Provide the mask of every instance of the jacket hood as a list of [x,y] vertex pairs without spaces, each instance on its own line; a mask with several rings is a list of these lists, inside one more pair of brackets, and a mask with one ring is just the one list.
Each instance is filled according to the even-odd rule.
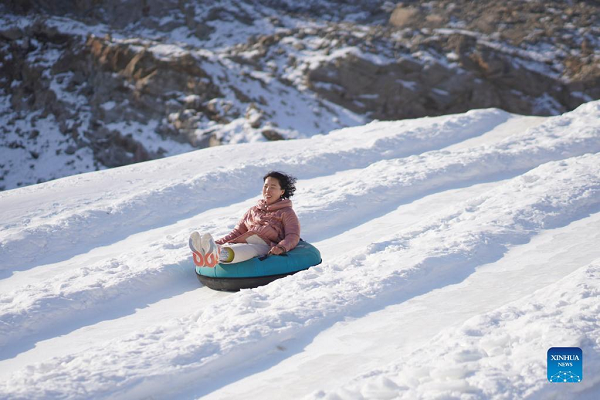
[[264,199],[260,199],[258,203],[259,208],[263,210],[270,211],[276,211],[285,208],[289,207],[290,208],[292,207],[292,203],[290,199],[282,199],[273,204],[269,205],[268,206],[266,202]]

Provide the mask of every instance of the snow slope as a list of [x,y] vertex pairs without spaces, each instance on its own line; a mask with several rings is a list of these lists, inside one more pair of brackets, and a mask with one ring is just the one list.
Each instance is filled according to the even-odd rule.
[[[569,113],[551,118],[521,117],[493,109],[448,116],[396,122],[378,122],[294,141],[244,144],[212,148],[152,162],[75,176],[0,194],[0,398],[238,398],[242,395],[265,398],[433,398],[450,395],[459,398],[542,398],[580,395],[592,398],[600,394],[600,325],[598,321],[600,282],[600,164],[600,102],[590,102]],[[322,250],[323,264],[263,287],[232,294],[211,291],[196,282],[186,240],[193,229],[224,235],[257,199],[263,174],[270,169],[281,169],[299,177],[295,208],[302,223],[303,237]],[[545,358],[548,347],[580,346],[584,354],[584,381],[579,384],[551,384],[546,381]]]

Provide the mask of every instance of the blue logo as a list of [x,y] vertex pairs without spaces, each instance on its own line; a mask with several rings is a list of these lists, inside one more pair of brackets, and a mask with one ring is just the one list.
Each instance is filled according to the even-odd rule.
[[583,378],[583,357],[582,350],[577,347],[553,347],[548,350],[547,355],[547,375],[548,381],[556,383],[572,383],[581,382]]

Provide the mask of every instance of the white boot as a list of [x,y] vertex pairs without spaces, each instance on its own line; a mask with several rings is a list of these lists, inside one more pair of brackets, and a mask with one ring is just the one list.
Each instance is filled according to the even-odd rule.
[[205,265],[205,253],[203,249],[202,250],[201,238],[200,234],[196,231],[190,235],[189,242],[189,246],[193,254],[193,258],[195,265],[200,266],[200,267]]
[[214,267],[219,261],[219,256],[220,248],[216,244],[211,234],[206,232],[201,238],[201,246],[203,250],[205,255],[204,259],[206,266],[210,267]]

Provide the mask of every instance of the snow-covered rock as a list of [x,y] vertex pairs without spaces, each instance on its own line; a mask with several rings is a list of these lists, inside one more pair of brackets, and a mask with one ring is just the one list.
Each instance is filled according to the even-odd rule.
[[118,166],[182,153],[198,148],[233,143],[302,138],[368,122],[373,119],[392,120],[465,112],[474,108],[498,107],[508,112],[529,115],[558,115],[600,96],[598,7],[591,2],[493,1],[472,2],[466,1],[395,4],[385,1],[253,1],[221,0],[209,3],[168,0],[128,1],[105,0],[98,2],[8,2],[1,5],[0,30],[0,188],[9,189],[73,174]]

